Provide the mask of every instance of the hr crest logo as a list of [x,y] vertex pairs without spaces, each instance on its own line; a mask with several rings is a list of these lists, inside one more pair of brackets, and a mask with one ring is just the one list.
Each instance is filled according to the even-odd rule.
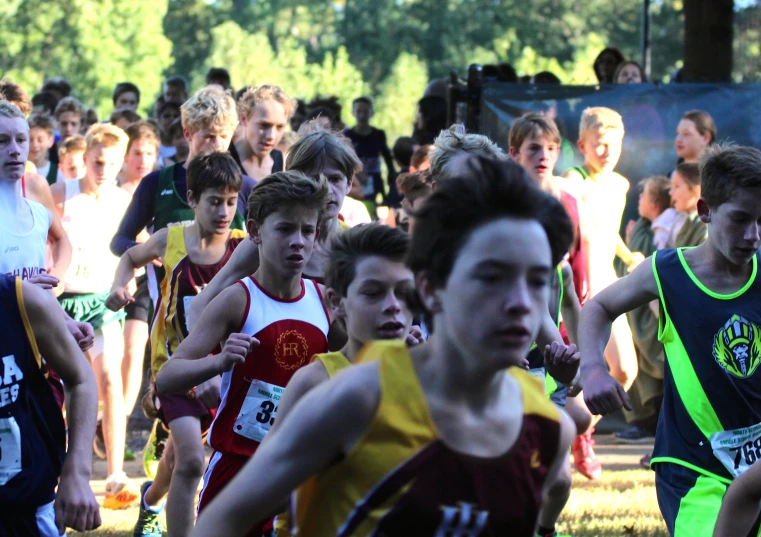
[[295,370],[302,366],[305,362],[308,356],[308,345],[306,339],[298,331],[292,330],[287,330],[280,335],[275,346],[275,357],[278,364],[287,370]]
[[752,376],[761,362],[761,328],[744,317],[734,314],[714,336],[713,350],[712,354],[719,365],[728,373],[742,379]]

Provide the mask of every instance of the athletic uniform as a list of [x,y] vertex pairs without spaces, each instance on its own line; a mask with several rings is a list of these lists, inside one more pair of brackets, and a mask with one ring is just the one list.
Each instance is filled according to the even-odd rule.
[[720,295],[709,290],[699,282],[685,261],[682,249],[656,251],[653,256],[653,270],[658,286],[661,308],[659,336],[665,350],[664,398],[656,435],[652,464],[656,472],[656,486],[659,506],[672,536],[711,537],[725,491],[733,480],[761,458],[761,310],[758,306],[761,296],[761,278],[758,274],[758,256],[752,259],[752,275],[744,287],[731,295]]
[[108,246],[130,201],[130,195],[115,185],[105,184],[100,187],[97,197],[81,193],[79,179],[65,181],[65,199],[62,223],[72,244],[73,249],[71,262],[66,274],[64,292],[59,298],[62,307],[73,319],[90,323],[96,331],[110,322],[124,320],[124,311],[112,312],[105,305],[119,259],[108,251]]
[[317,283],[301,279],[301,294],[293,299],[282,299],[270,296],[251,275],[236,283],[245,289],[247,296],[247,308],[239,332],[254,336],[260,343],[248,354],[244,363],[223,374],[220,391],[221,399],[219,409],[209,432],[208,443],[215,451],[206,471],[198,508],[200,512],[238,472],[254,453],[274,422],[280,397],[295,371],[308,363],[310,357],[328,350],[327,339],[329,320]]
[[0,274],[0,320],[4,336],[0,339],[3,373],[0,383],[0,535],[7,537],[58,536],[53,505],[55,493],[65,454],[65,428],[61,411],[42,369],[42,363],[30,323],[24,308],[21,279]]
[[62,182],[66,180],[63,174],[60,170],[57,165],[55,165],[50,161],[48,161],[47,165],[37,169],[37,173],[42,176],[46,178],[48,185],[52,185],[58,182]]
[[[328,378],[333,378],[338,372],[351,366],[353,364],[340,352],[330,352],[332,353],[319,354],[313,357],[311,362],[320,361],[323,365],[328,374]],[[309,499],[312,497],[317,486],[317,476],[313,476],[297,489],[293,494],[291,501],[291,506],[302,506],[309,503]],[[291,534],[290,515],[287,513],[276,517],[274,525],[276,537],[289,537]]]
[[[0,270],[0,274],[6,274],[10,276],[19,276],[23,281],[46,271],[46,246],[48,234],[52,219],[50,212],[42,204],[23,198],[31,212],[33,219],[33,224],[30,230],[24,233],[17,233],[9,230],[11,222],[5,222],[7,215],[0,215]],[[15,215],[11,218],[15,220]]]
[[[167,274],[161,284],[161,295],[151,329],[151,363],[153,379],[188,334],[186,313],[192,300],[211,280],[227,262],[237,246],[245,237],[245,232],[238,230],[232,230],[223,255],[215,264],[201,265],[191,262],[186,248],[184,227],[176,226],[168,228],[166,251],[162,261]],[[167,426],[174,419],[187,416],[199,417],[206,429],[210,423],[212,416],[209,409],[202,402],[195,398],[195,388],[186,394],[158,394],[160,415]]]
[[459,453],[447,447],[439,436],[428,407],[410,355],[403,341],[383,341],[370,344],[362,355],[378,358],[381,397],[375,418],[367,431],[347,455],[319,474],[310,496],[297,493],[291,509],[295,519],[294,535],[305,536],[335,535],[339,537],[381,535],[407,536],[492,535],[509,535],[513,537],[532,537],[542,500],[542,486],[557,454],[560,431],[559,410],[547,400],[537,383],[528,373],[511,368],[507,371],[519,384],[523,401],[523,414],[517,441],[504,455],[491,458],[482,458]]

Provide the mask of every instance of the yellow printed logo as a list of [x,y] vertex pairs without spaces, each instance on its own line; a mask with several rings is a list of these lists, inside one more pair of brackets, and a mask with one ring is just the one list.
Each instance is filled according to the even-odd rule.
[[287,370],[292,370],[297,369],[305,363],[308,357],[308,347],[306,339],[298,332],[294,330],[289,330],[282,333],[279,337],[275,346],[275,357],[278,364]]
[[540,467],[541,463],[540,460],[539,451],[536,449],[534,449],[531,456],[530,465],[532,469],[536,469]]
[[736,314],[734,314],[714,337],[713,350],[712,354],[717,362],[725,371],[738,378],[749,378],[756,370],[761,362],[761,327]]

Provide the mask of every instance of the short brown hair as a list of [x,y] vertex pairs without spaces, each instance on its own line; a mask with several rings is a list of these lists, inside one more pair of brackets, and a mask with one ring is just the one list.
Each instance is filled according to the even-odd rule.
[[360,260],[367,257],[382,257],[397,262],[404,262],[408,250],[409,242],[408,234],[399,229],[380,224],[370,224],[354,227],[339,234],[331,240],[330,257],[325,276],[326,286],[336,291],[342,296],[346,297],[348,288],[356,276],[356,267]]
[[242,185],[242,177],[240,168],[233,157],[228,152],[207,152],[196,156],[189,162],[187,170],[187,189],[190,193],[193,201],[198,202],[203,192],[210,189],[222,189],[233,192],[240,192]]
[[761,189],[761,151],[755,147],[736,146],[729,144],[720,144],[708,147],[703,153],[700,166],[701,184],[701,195],[710,207],[715,209],[723,203],[730,201],[740,189]]
[[59,142],[58,147],[58,151],[59,159],[63,159],[64,156],[68,154],[81,151],[83,153],[86,149],[86,141],[84,136],[80,135],[75,135]]
[[54,112],[54,117],[59,121],[61,113],[72,112],[78,115],[82,121],[84,119],[85,111],[82,103],[75,98],[71,97],[63,97],[58,103]]
[[135,141],[147,141],[155,145],[156,149],[158,150],[160,143],[157,127],[151,122],[144,120],[139,120],[128,125],[124,131],[127,135],[129,139],[127,150],[127,152]]
[[329,200],[329,191],[327,182],[323,176],[315,179],[297,171],[290,170],[271,174],[260,181],[252,190],[248,200],[248,219],[254,221],[257,226],[261,226],[267,217],[285,207],[301,206],[318,211],[320,220]]
[[678,164],[675,170],[682,177],[686,180],[691,188],[697,187],[701,186],[701,179],[700,168],[698,164],[694,163],[683,162]]
[[118,109],[113,111],[110,116],[110,123],[115,125],[119,119],[126,119],[129,125],[142,119],[140,115],[134,111],[129,109]]
[[258,86],[249,88],[243,93],[238,101],[239,110],[241,115],[248,118],[251,112],[256,105],[267,100],[274,100],[280,103],[283,107],[287,120],[291,117],[296,107],[296,102],[279,86],[271,84],[265,84]]
[[561,143],[561,136],[557,126],[553,120],[537,113],[528,113],[514,120],[509,131],[508,140],[509,147],[518,151],[526,139],[531,139],[541,137],[545,138],[557,144]]
[[22,113],[26,116],[30,114],[33,108],[31,99],[25,89],[4,76],[0,81],[0,99],[6,100],[17,106]]
[[682,119],[689,120],[693,122],[698,132],[701,136],[705,135],[706,133],[710,133],[710,139],[709,144],[715,143],[717,134],[717,130],[714,122],[711,116],[707,112],[700,110],[692,110],[687,112],[683,115]]
[[356,173],[362,169],[362,164],[348,139],[341,133],[330,128],[328,120],[321,118],[304,123],[299,130],[300,138],[291,147],[286,156],[285,166],[287,170],[295,170],[307,173],[325,168],[332,161],[350,182]]
[[430,171],[426,170],[421,172],[399,174],[396,180],[397,187],[411,205],[418,199],[428,197],[433,190]]
[[645,194],[650,196],[651,201],[658,207],[659,214],[671,207],[670,187],[671,187],[668,177],[664,176],[654,176],[642,180],[640,184]]
[[412,155],[410,159],[410,166],[414,167],[415,169],[419,169],[424,163],[430,161],[430,152],[433,148],[433,144],[426,144],[419,147]]
[[464,125],[453,125],[447,130],[442,131],[435,140],[429,155],[431,165],[430,169],[435,181],[447,176],[450,172],[449,166],[456,156],[462,153],[500,160],[507,160],[505,153],[492,141],[484,135],[466,133]]
[[47,134],[52,136],[54,133],[54,126],[53,119],[46,114],[33,114],[27,119],[31,131],[32,128],[36,128],[44,130]]
[[562,204],[553,196],[540,190],[521,166],[509,161],[503,162],[476,156],[468,161],[468,171],[462,175],[439,182],[437,187],[415,216],[415,224],[408,256],[408,264],[415,274],[426,273],[431,285],[438,289],[444,287],[462,248],[473,231],[486,224],[500,218],[514,218],[535,220],[544,228],[551,249],[553,266],[557,265],[568,251],[574,236],[572,223]]

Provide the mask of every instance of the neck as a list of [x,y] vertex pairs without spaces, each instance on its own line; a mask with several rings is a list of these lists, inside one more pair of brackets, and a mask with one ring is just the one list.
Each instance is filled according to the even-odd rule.
[[24,203],[22,195],[21,181],[2,178],[0,181],[0,214],[7,215],[19,215]]
[[739,265],[732,263],[712,245],[710,234],[704,243],[693,250],[695,255],[700,253],[711,268],[712,272],[723,275],[726,278],[738,278],[747,279],[753,270],[753,263],[752,261],[744,265]]
[[359,124],[359,123],[355,126],[354,130],[360,134],[366,134],[370,132],[372,127],[368,124]]
[[590,178],[594,178],[601,174],[603,170],[595,170],[589,163],[585,163],[582,167]]
[[[421,367],[428,370],[425,375],[420,375],[421,381],[427,389],[436,393],[448,401],[460,401],[473,408],[484,407],[497,398],[505,375],[504,369],[493,370],[485,367],[479,361],[463,355],[454,343],[448,340],[441,330],[436,330],[423,349],[428,346],[427,355],[429,359],[423,362]],[[443,319],[435,324],[441,327]]]
[[33,161],[35,165],[38,169],[43,167],[48,164],[47,152],[42,152],[38,158]]
[[128,169],[126,169],[123,174],[119,178],[119,182],[120,186],[134,184],[138,183],[142,178],[142,176],[134,174]]
[[83,194],[98,194],[100,190],[101,186],[98,185],[96,181],[91,181],[85,174],[85,177],[79,180],[80,186],[80,192]]
[[554,197],[560,199],[560,191],[554,176],[549,177],[541,178],[538,179],[538,185],[541,190],[552,195]]
[[257,166],[261,166],[268,154],[261,155],[254,153],[249,143],[245,138],[242,138],[235,142],[235,146],[241,160],[242,161],[249,161]]
[[275,270],[267,269],[264,263],[260,263],[260,266],[254,274],[256,280],[270,295],[282,299],[293,299],[298,297],[301,293],[301,282],[302,274],[300,273],[294,276],[285,276],[278,274]]
[[326,243],[337,233],[340,228],[338,217],[337,216],[334,218],[327,219],[322,221],[319,228],[320,230],[320,234],[318,240]]
[[339,352],[343,354],[347,358],[349,362],[353,363],[360,352],[366,343],[357,340],[349,336],[347,343]]
[[204,229],[199,225],[197,220],[188,227],[188,231],[193,235],[197,237],[200,243],[201,248],[205,249],[211,246],[217,245],[222,243],[226,243],[229,237],[229,231],[225,234],[218,234]]

